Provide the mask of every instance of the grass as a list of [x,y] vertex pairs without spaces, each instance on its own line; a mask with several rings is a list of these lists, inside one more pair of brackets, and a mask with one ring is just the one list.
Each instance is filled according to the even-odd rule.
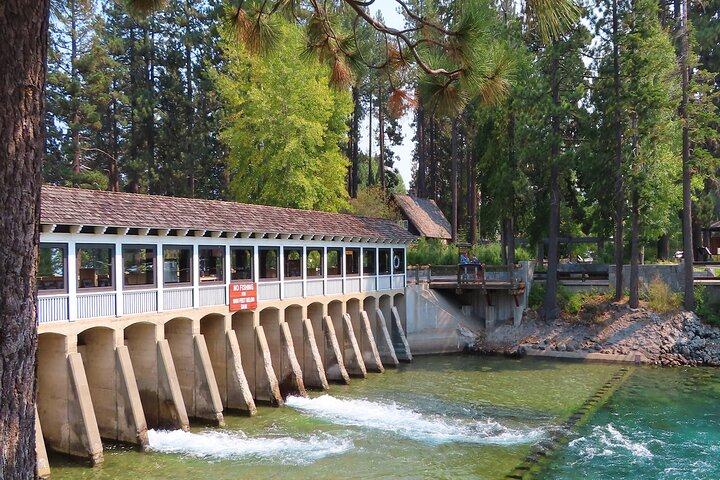
[[681,298],[680,294],[674,292],[667,283],[663,281],[660,277],[656,275],[652,279],[647,287],[646,297],[649,307],[653,310],[660,313],[665,313],[678,310],[681,303]]

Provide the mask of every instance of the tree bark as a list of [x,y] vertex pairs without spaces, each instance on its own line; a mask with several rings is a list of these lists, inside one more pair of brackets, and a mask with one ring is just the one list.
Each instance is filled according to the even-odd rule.
[[378,171],[378,181],[383,191],[386,189],[385,172],[385,146],[384,142],[385,138],[384,123],[382,92],[382,86],[379,86],[378,108],[379,126],[379,148]]
[[682,123],[682,141],[683,219],[682,225],[683,229],[684,299],[684,308],[689,311],[694,308],[693,258],[692,220],[691,207],[691,175],[689,161],[689,133],[687,103],[688,103],[689,71],[688,59],[689,53],[688,24],[688,14],[689,0],[683,0],[683,8],[681,62],[682,84],[682,96],[680,112]]
[[615,186],[614,196],[615,212],[614,260],[616,268],[615,299],[619,301],[623,298],[623,276],[624,252],[623,245],[624,199],[624,177],[622,171],[622,129],[619,104],[621,84],[619,58],[619,21],[617,7],[618,0],[612,0],[613,64],[613,86],[615,102],[614,117],[613,121],[614,139],[614,152]]
[[472,154],[472,150],[470,150],[468,154],[469,158],[469,193],[468,197],[469,207],[469,241],[473,246],[478,242],[477,208],[477,179],[476,164]]
[[452,242],[457,244],[458,238],[458,158],[457,137],[458,133],[457,120],[457,116],[452,118],[451,129],[451,177],[452,199]]
[[369,120],[368,151],[368,168],[367,187],[373,184],[373,172],[372,163],[373,165],[372,152],[373,137],[372,122],[373,114],[372,110],[373,106],[372,97],[372,93],[370,93],[369,98],[369,108],[368,113]]
[[5,206],[0,212],[0,285],[0,446],[0,479],[27,479],[36,477],[36,463],[34,421],[36,348],[37,344],[36,317],[36,274],[41,176],[41,161],[43,149],[43,100],[45,79],[49,0],[4,0],[0,10],[0,31],[5,39],[0,49],[0,202]]
[[657,246],[657,256],[658,260],[668,260],[670,256],[670,249],[669,234],[664,234],[658,239]]
[[631,255],[629,293],[629,304],[631,308],[639,308],[639,261],[640,257],[639,240],[639,194],[635,186],[632,191],[631,212]]
[[[557,282],[558,250],[558,241],[560,225],[560,209],[561,195],[559,181],[560,127],[560,116],[556,113],[551,116],[552,138],[551,152],[550,201],[549,230],[548,241],[548,264],[545,295],[541,315],[546,321],[560,317],[560,311],[557,301]],[[560,98],[559,61],[556,57],[552,62],[552,73],[553,78],[552,93],[552,100],[557,109],[560,105]]]
[[424,110],[420,104],[417,115],[417,134],[418,156],[418,167],[416,179],[416,184],[417,196],[424,199],[426,195],[425,188],[425,135],[424,114]]
[[353,86],[352,92],[354,107],[353,113],[351,135],[351,167],[349,195],[353,198],[357,198],[359,178],[358,152],[359,136],[359,117],[361,112],[360,93],[357,86]]

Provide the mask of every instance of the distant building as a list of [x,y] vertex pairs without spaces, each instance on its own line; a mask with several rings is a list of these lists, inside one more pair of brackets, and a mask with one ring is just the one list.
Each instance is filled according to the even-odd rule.
[[439,239],[444,241],[448,241],[452,238],[450,222],[446,218],[434,200],[429,199],[419,198],[413,195],[394,194],[393,198],[398,207],[403,218],[403,222],[410,233],[430,239]]

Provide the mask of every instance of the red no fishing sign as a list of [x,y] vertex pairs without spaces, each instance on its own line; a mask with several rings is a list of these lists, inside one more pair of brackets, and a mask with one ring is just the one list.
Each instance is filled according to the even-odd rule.
[[244,282],[242,283],[231,283],[229,289],[230,295],[229,310],[232,311],[251,310],[257,308],[257,290],[256,283],[252,282]]

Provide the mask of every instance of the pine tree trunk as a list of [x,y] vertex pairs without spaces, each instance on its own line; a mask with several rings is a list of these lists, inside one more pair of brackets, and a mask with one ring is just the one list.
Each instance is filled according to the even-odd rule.
[[514,225],[514,221],[512,215],[506,219],[507,221],[506,233],[507,237],[507,247],[508,251],[507,256],[507,261],[508,265],[515,265],[515,242]]
[[477,178],[475,161],[470,153],[470,171],[469,204],[469,215],[470,219],[469,226],[470,236],[469,240],[472,245],[476,244],[478,240],[477,236],[478,232],[477,217]]
[[670,256],[670,249],[669,234],[664,234],[658,239],[657,246],[657,256],[658,260],[668,260]]
[[[73,111],[72,116],[72,124],[70,128],[72,134],[71,147],[73,156],[72,171],[78,175],[81,171],[80,130],[79,99],[76,97],[80,94],[78,89],[74,88],[70,99]],[[71,29],[70,35],[71,39],[70,66],[71,70],[70,75],[70,81],[79,87],[80,83],[77,74],[77,10],[75,0],[70,0],[70,13],[71,17],[70,21]]]
[[[615,299],[620,301],[623,297],[623,266],[624,262],[623,235],[624,209],[624,180],[622,170],[622,127],[620,117],[620,109],[616,108],[614,114],[614,153],[615,185],[614,198],[615,210],[614,214],[615,227],[614,250],[614,259],[616,267]],[[621,85],[619,59],[619,15],[617,11],[617,0],[613,0],[612,7],[613,65],[613,88],[615,101],[620,103],[620,91]]]
[[382,85],[379,89],[378,105],[379,129],[379,148],[378,171],[378,181],[383,191],[386,189],[385,172],[385,146],[384,142],[385,138],[382,93]]
[[0,466],[0,479],[30,479],[36,477],[36,463],[34,423],[36,350],[37,346],[36,315],[36,256],[39,234],[41,163],[43,148],[43,100],[45,77],[49,6],[49,0],[4,0],[0,9],[0,28],[4,41],[0,51],[0,201],[5,207],[0,210],[0,347]]
[[188,181],[191,199],[196,195],[195,155],[193,151],[194,141],[194,103],[192,61],[191,30],[190,21],[192,5],[191,0],[186,0],[185,9],[186,20],[185,33],[186,37],[185,42],[186,96],[186,101],[187,145],[185,153],[189,158],[189,164]]
[[691,208],[691,174],[689,162],[689,135],[687,103],[688,103],[689,71],[688,61],[689,51],[688,26],[688,14],[689,0],[683,0],[683,22],[681,58],[682,88],[681,114],[682,127],[683,197],[683,220],[682,225],[683,229],[684,297],[684,308],[689,311],[694,308],[693,259],[692,219]]
[[357,198],[359,178],[358,152],[359,134],[359,119],[361,112],[360,93],[357,86],[353,86],[352,91],[354,106],[352,124],[350,136],[351,140],[351,158],[350,193],[351,198]]
[[430,155],[429,159],[430,163],[430,197],[437,202],[437,159],[435,146],[436,128],[436,124],[434,114],[430,119]]
[[417,134],[418,156],[418,166],[416,180],[416,184],[417,196],[420,198],[425,198],[426,194],[425,189],[425,138],[424,109],[420,105],[417,115]]
[[[560,117],[555,113],[551,118],[551,123],[553,139],[551,149],[550,202],[548,248],[548,263],[545,295],[541,315],[544,320],[548,321],[559,317],[560,311],[557,301],[557,268],[559,259],[558,254],[558,241],[560,225],[560,210],[561,196],[559,180],[560,128]],[[555,107],[559,109],[560,103],[559,59],[555,58],[552,62],[552,74],[553,78],[552,99]]]
[[631,257],[629,290],[629,304],[631,308],[639,308],[639,261],[640,257],[639,242],[639,194],[636,186],[632,192],[631,215]]
[[369,98],[369,108],[368,112],[369,122],[368,149],[368,169],[367,186],[373,185],[373,159],[372,155],[373,133],[372,125],[373,113],[372,93],[370,93]]
[[457,127],[457,117],[453,117],[451,125],[451,175],[452,197],[452,242],[457,244],[458,238],[458,168]]

